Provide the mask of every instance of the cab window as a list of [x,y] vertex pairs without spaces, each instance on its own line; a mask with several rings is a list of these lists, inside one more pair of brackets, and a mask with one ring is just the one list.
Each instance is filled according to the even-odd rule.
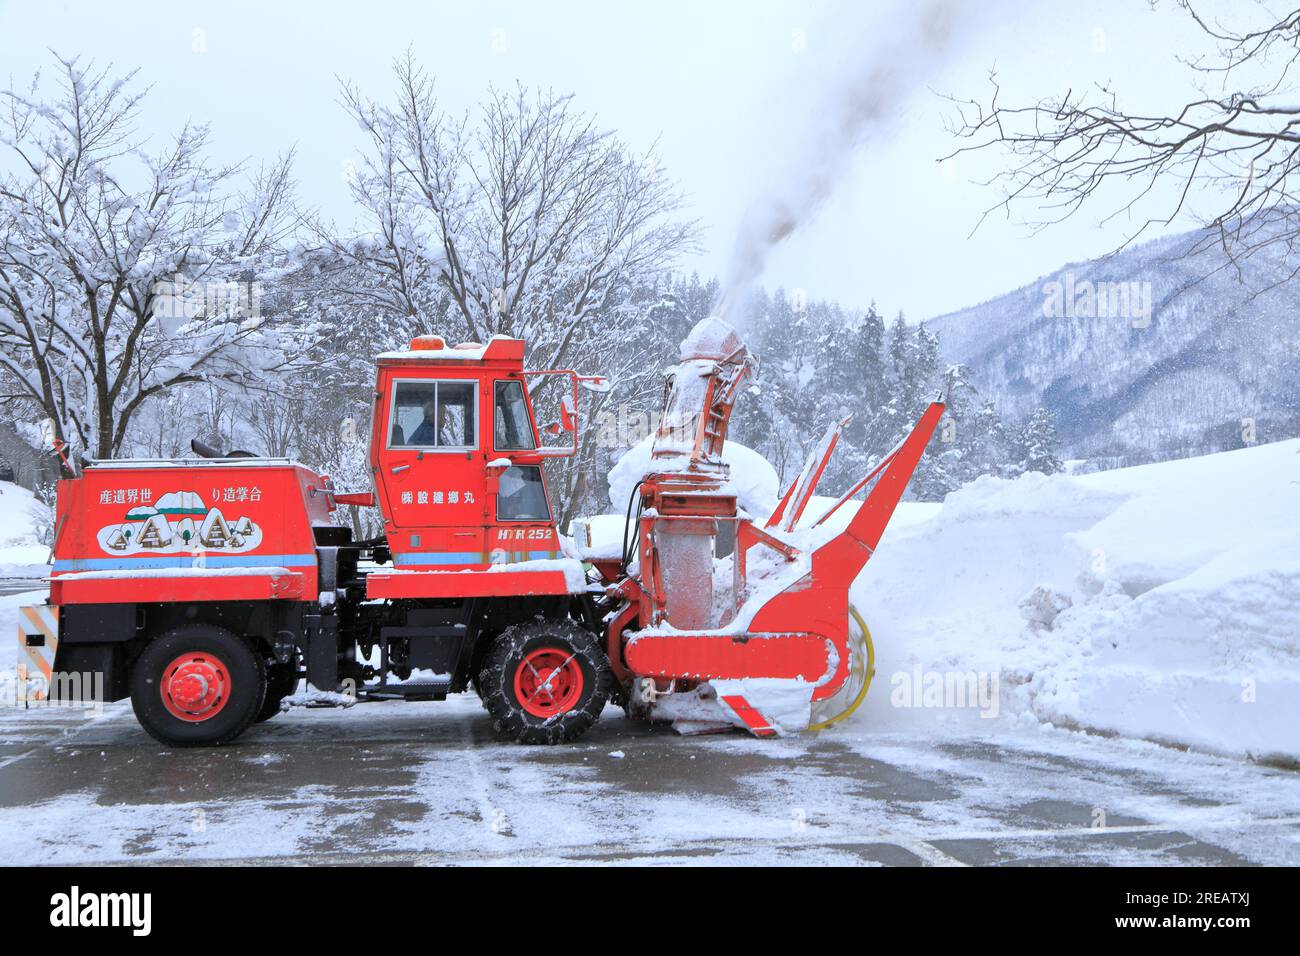
[[499,381],[495,383],[494,420],[494,447],[499,450],[531,450],[536,448],[536,441],[528,410],[523,384],[518,381]]
[[540,466],[514,466],[504,470],[500,477],[497,498],[497,519],[503,521],[549,521],[551,515]]
[[395,383],[393,407],[390,422],[389,447],[406,447],[464,449],[477,447],[475,385],[471,382],[443,381],[400,381]]

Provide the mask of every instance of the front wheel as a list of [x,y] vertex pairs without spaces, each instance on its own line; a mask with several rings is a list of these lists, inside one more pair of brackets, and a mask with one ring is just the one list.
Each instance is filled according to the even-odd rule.
[[135,662],[130,679],[132,706],[143,729],[161,742],[178,747],[224,744],[239,736],[257,717],[266,693],[266,674],[262,658],[244,641],[222,628],[206,625],[179,627],[150,642]]
[[597,720],[608,699],[613,680],[608,660],[595,635],[568,621],[546,621],[514,626],[501,633],[487,651],[478,674],[478,687],[498,738],[531,744],[553,744],[575,740]]

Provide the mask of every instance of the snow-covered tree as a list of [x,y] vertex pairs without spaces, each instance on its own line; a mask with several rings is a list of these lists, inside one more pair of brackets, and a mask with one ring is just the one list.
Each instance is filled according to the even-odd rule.
[[1014,453],[1017,459],[1017,470],[1024,472],[1039,472],[1050,475],[1060,471],[1063,466],[1058,456],[1059,442],[1056,432],[1055,415],[1048,409],[1040,407],[1033,412],[1017,431],[1014,443]]
[[207,128],[186,123],[168,144],[155,148],[132,130],[144,93],[132,90],[135,73],[118,76],[61,58],[53,90],[37,76],[27,91],[0,91],[0,147],[7,155],[0,165],[0,373],[8,400],[50,419],[52,437],[102,458],[118,453],[140,408],[179,386],[206,380],[250,384],[262,370],[283,363],[285,346],[277,323],[261,312],[261,281],[275,274],[277,246],[290,227],[291,157],[285,157],[245,178],[238,168],[213,166],[205,157]]
[[[439,332],[455,340],[486,341],[496,333],[525,339],[535,368],[569,367],[609,374],[620,384],[660,369],[642,349],[656,342],[646,331],[648,308],[657,302],[670,266],[695,241],[696,225],[681,218],[678,189],[652,152],[638,156],[574,106],[572,97],[519,88],[490,90],[480,108],[470,116],[451,116],[437,101],[434,80],[407,55],[395,64],[397,93],[388,103],[372,100],[351,84],[343,86],[342,101],[367,138],[368,147],[350,183],[360,216],[358,229],[343,236],[333,225],[317,224],[318,240],[333,262],[332,296],[365,314],[388,344],[420,333]],[[594,407],[583,408],[582,447],[594,440]],[[581,477],[562,465],[564,487],[576,490]],[[555,390],[555,378],[534,380],[535,395]]]
[[1011,439],[992,401],[982,398],[974,409],[970,424],[968,441],[973,477],[984,474],[1006,477],[1013,477],[1018,473],[1019,465],[1012,455]]

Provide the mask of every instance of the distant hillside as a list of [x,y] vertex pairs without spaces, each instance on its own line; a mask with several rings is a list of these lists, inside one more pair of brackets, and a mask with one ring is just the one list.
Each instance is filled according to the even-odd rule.
[[982,304],[931,320],[927,326],[938,333],[946,359],[971,366],[973,380],[1009,418],[1022,417],[1041,404],[1056,412],[1066,457],[1099,458],[1107,465],[1130,464],[1242,447],[1242,419],[1253,419],[1258,443],[1300,435],[1300,278],[1260,293],[1300,265],[1280,250],[1266,250],[1241,263],[1241,279],[1218,251],[1189,255],[1200,234],[1194,232],[1157,240],[1096,261],[1070,264],[1032,284]]

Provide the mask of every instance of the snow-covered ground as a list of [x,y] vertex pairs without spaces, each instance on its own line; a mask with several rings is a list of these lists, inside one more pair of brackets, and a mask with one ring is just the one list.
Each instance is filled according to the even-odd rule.
[[[1222,454],[1075,477],[1031,474],[1014,481],[983,478],[949,496],[941,507],[905,504],[853,589],[853,599],[872,629],[877,655],[877,683],[854,720],[859,727],[926,732],[994,724],[1077,728],[1258,759],[1300,761],[1300,441],[1287,441]],[[996,677],[994,704],[955,707],[937,691],[939,684],[991,690]]]
[[36,527],[45,508],[28,490],[10,482],[0,482],[0,578],[38,576],[48,572],[49,548],[39,542]]
[[1075,865],[1300,863],[1300,776],[1291,771],[1077,732],[1006,728],[981,734],[883,732],[859,723],[789,738],[761,740],[738,734],[690,738],[625,720],[613,706],[580,741],[556,748],[493,743],[485,715],[474,695],[457,695],[442,703],[366,703],[344,710],[295,711],[253,728],[228,748],[188,750],[165,749],[139,730],[125,701],[89,717],[62,710],[0,713],[0,864],[169,863],[550,863],[902,865],[1065,864]]

